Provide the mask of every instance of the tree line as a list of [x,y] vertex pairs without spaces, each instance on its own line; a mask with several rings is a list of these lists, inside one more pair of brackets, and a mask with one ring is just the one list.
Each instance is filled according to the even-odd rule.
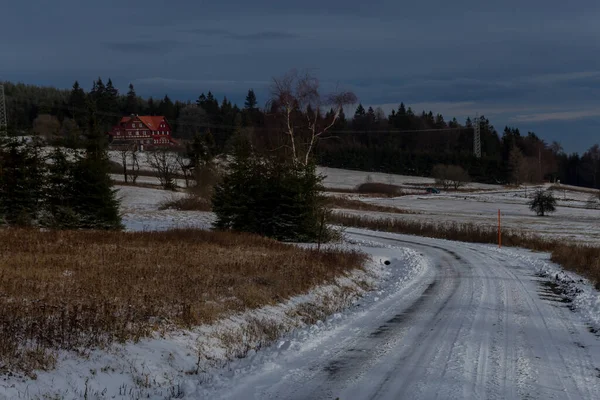
[[110,175],[110,165],[106,150],[106,136],[98,127],[96,116],[92,113],[86,116],[86,126],[84,130],[84,147],[80,149],[64,149],[56,146],[50,153],[37,137],[28,138],[0,136],[0,225],[27,227],[38,226],[54,229],[108,229],[113,230],[122,228],[119,204]]
[[[443,115],[424,111],[417,113],[402,103],[388,114],[380,108],[357,106],[352,116],[346,116],[342,108],[332,127],[313,145],[315,160],[319,165],[368,171],[431,176],[436,165],[460,165],[474,181],[493,183],[507,183],[538,182],[549,180],[581,186],[600,188],[600,146],[594,145],[581,155],[565,153],[559,143],[547,143],[534,132],[521,133],[518,128],[506,127],[500,134],[485,116],[460,122],[455,119],[447,120]],[[216,153],[230,152],[236,132],[247,128],[254,146],[270,151],[284,147],[287,151],[294,152],[279,134],[284,127],[279,116],[282,102],[269,101],[261,108],[253,90],[248,91],[244,105],[240,107],[225,98],[220,101],[210,92],[200,94],[196,101],[174,101],[167,95],[160,99],[142,98],[136,94],[134,86],[130,84],[127,94],[120,94],[110,79],[105,83],[99,77],[87,92],[77,81],[69,91],[31,85],[5,83],[10,132],[19,133],[33,131],[73,147],[82,145],[81,139],[86,116],[91,108],[97,114],[99,130],[107,131],[125,114],[164,115],[174,127],[174,137],[186,142],[193,141],[196,135],[210,136]],[[316,110],[309,107],[302,110],[303,117],[315,125],[331,120],[333,109]],[[482,144],[482,158],[473,156],[473,124],[480,124]]]

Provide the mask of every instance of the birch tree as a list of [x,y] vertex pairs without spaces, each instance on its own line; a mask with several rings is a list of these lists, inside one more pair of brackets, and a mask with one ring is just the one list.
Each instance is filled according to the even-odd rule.
[[[271,102],[272,108],[281,118],[283,132],[287,139],[287,145],[291,151],[293,163],[297,165],[308,165],[317,142],[334,126],[345,106],[355,104],[358,100],[353,92],[337,91],[327,95],[321,95],[319,80],[308,73],[301,73],[294,70],[280,78],[274,78],[271,90],[272,97]],[[324,114],[324,109],[330,109],[330,113]]]

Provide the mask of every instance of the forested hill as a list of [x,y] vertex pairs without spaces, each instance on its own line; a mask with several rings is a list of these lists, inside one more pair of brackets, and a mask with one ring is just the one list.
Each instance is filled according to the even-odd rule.
[[[316,154],[318,163],[324,166],[413,175],[429,176],[434,165],[441,163],[459,165],[467,169],[473,180],[484,182],[538,182],[557,179],[568,184],[600,188],[600,146],[594,145],[582,155],[564,153],[559,143],[546,143],[533,132],[521,133],[517,128],[507,127],[498,133],[489,120],[483,116],[476,121],[468,120],[460,122],[432,112],[414,111],[402,103],[388,115],[381,109],[365,108],[359,104],[353,115],[341,115],[327,139],[320,142]],[[269,110],[260,109],[253,90],[249,90],[244,105],[239,107],[225,98],[217,100],[210,91],[200,95],[196,102],[173,101],[167,94],[161,99],[142,98],[135,93],[135,88],[131,84],[127,93],[120,94],[110,79],[105,82],[99,77],[88,91],[77,82],[68,90],[4,82],[10,131],[17,134],[33,132],[66,140],[85,128],[87,114],[91,108],[99,117],[101,128],[107,130],[124,115],[164,115],[173,125],[175,137],[186,140],[198,133],[212,132],[218,152],[227,149],[231,138],[239,127],[251,127],[255,135],[261,137],[277,135],[278,127],[269,123]],[[473,124],[480,123],[482,139],[482,159],[473,157]]]

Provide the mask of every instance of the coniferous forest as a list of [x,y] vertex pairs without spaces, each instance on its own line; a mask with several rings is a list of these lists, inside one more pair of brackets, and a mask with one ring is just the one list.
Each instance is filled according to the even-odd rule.
[[[461,165],[475,181],[490,183],[540,182],[546,180],[581,186],[600,188],[600,146],[594,144],[583,154],[566,154],[559,143],[547,143],[534,132],[520,132],[518,128],[508,126],[498,131],[484,115],[475,120],[458,121],[431,111],[415,110],[401,102],[397,108],[387,115],[382,109],[365,108],[359,103],[351,116],[342,114],[324,139],[319,141],[315,153],[317,163],[323,166],[411,175],[430,176],[434,166],[438,164]],[[196,136],[210,133],[216,153],[231,152],[234,136],[242,129],[250,132],[255,145],[268,151],[281,145],[279,120],[271,118],[279,105],[272,101],[261,107],[254,90],[249,89],[244,104],[238,106],[226,98],[218,99],[210,92],[200,94],[195,102],[174,100],[167,95],[162,98],[142,98],[136,94],[134,86],[130,84],[127,93],[119,93],[111,79],[97,78],[89,88],[85,88],[77,81],[70,90],[4,82],[10,135],[20,135],[34,133],[42,135],[55,142],[71,147],[83,147],[91,109],[97,118],[97,129],[107,132],[123,115],[164,115],[172,125],[175,138],[183,142],[191,140]],[[481,129],[482,156],[479,160],[473,154],[473,125],[478,123]],[[325,114],[316,116],[325,120],[329,115]]]

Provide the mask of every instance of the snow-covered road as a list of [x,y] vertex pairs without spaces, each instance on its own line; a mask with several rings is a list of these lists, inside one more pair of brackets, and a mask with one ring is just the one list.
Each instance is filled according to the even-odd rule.
[[352,241],[384,247],[394,268],[394,252],[404,248],[415,249],[424,266],[404,285],[383,295],[382,299],[355,313],[332,331],[318,335],[309,343],[249,373],[236,376],[233,383],[208,394],[210,398],[245,399],[574,399],[600,399],[600,339],[589,330],[579,315],[569,310],[568,304],[538,277],[524,259],[510,250],[499,250],[489,246],[363,231],[350,229],[346,232]]

